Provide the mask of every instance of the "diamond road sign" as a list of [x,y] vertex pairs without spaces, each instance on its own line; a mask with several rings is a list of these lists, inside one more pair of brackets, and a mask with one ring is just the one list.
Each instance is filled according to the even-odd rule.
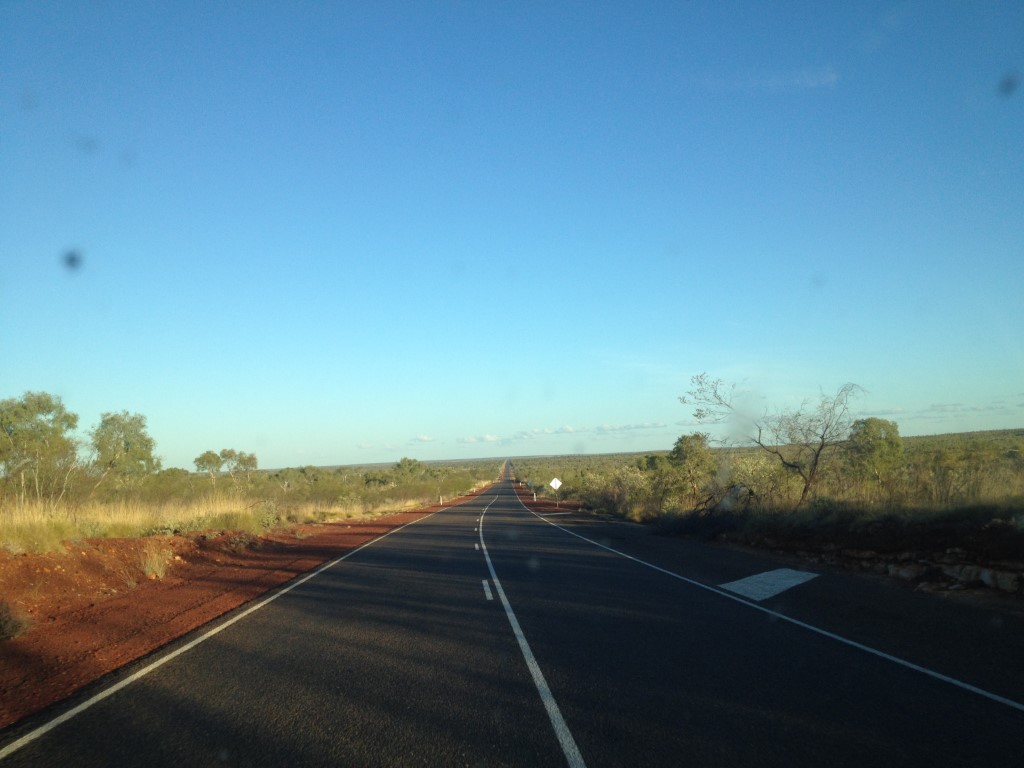
[[556,491],[563,483],[556,477],[548,484]]

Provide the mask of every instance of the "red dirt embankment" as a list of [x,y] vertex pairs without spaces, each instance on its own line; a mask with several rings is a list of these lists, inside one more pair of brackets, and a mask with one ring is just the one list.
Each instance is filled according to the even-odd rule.
[[[0,597],[28,627],[14,639],[0,641],[0,729],[65,698],[82,687],[312,569],[394,529],[442,508],[437,505],[368,521],[306,525],[260,536],[231,532],[152,537],[148,539],[94,539],[66,543],[64,552],[14,555],[0,550]],[[145,549],[157,543],[169,554],[169,561],[164,578],[146,578],[142,566]]]

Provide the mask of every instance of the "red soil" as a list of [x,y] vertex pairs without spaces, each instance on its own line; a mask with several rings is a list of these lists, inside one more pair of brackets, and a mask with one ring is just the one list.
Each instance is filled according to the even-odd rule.
[[[0,598],[28,627],[14,639],[0,640],[0,729],[63,699],[97,679],[153,651],[270,590],[393,529],[439,509],[435,506],[369,521],[307,525],[258,537],[236,532],[153,537],[149,539],[94,539],[67,543],[63,552],[14,555],[0,550]],[[142,569],[142,550],[154,539],[174,553],[163,578],[147,578]]]

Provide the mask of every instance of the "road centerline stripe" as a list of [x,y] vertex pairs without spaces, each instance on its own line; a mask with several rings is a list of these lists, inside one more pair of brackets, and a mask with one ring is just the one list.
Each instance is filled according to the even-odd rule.
[[482,582],[484,592],[487,600],[489,601],[493,601],[493,597],[490,586],[488,580],[484,579]]
[[498,496],[498,494],[485,508],[480,519],[480,543],[494,586],[525,660],[567,762],[570,768],[586,768],[586,764],[553,696],[498,578],[488,552],[483,535],[483,518]]

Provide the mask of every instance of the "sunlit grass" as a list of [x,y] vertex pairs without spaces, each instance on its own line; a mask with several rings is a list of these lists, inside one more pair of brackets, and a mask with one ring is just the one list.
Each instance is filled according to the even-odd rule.
[[140,563],[143,573],[149,578],[163,578],[166,574],[167,568],[174,555],[170,547],[156,539],[149,539],[143,548],[140,557]]
[[67,541],[88,538],[115,538],[214,530],[228,530],[259,534],[272,528],[304,524],[371,519],[424,506],[437,500],[428,498],[376,502],[369,504],[356,502],[336,503],[306,501],[280,506],[271,500],[255,500],[223,495],[211,495],[191,503],[148,503],[140,501],[92,502],[76,505],[51,505],[42,503],[0,504],[0,546],[12,553],[61,551]]

